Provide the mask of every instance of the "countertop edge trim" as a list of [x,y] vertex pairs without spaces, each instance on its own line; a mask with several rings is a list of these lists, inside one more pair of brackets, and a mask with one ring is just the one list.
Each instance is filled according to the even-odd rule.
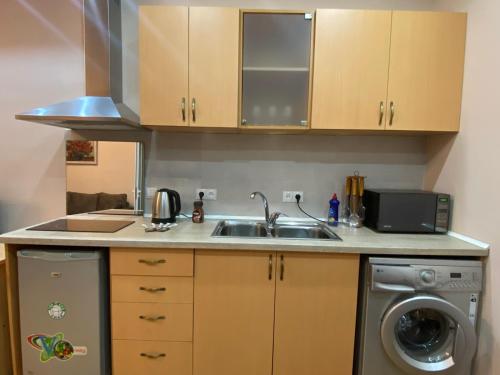
[[174,242],[136,241],[85,240],[77,239],[73,240],[63,239],[59,240],[55,239],[19,238],[13,238],[3,237],[0,241],[11,244],[53,246],[78,246],[103,247],[166,248],[215,249],[225,250],[227,249],[245,251],[274,251],[297,252],[320,253],[330,253],[396,255],[437,256],[451,256],[464,257],[468,256],[485,257],[489,255],[489,249],[485,248],[477,249],[453,249],[449,248],[444,250],[434,249],[427,249],[401,248],[396,247],[390,248],[383,248],[343,247],[327,248],[290,245],[255,244],[213,243]]
[[491,249],[491,245],[487,243],[481,241],[465,235],[451,231],[450,230],[447,234],[450,236],[466,242],[479,247],[485,250],[489,250]]

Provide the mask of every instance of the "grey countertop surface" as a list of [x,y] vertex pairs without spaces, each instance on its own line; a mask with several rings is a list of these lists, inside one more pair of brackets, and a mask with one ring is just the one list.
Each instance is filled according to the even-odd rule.
[[101,215],[82,214],[70,218],[102,220],[134,220],[133,224],[115,233],[97,233],[38,231],[29,231],[25,228],[0,235],[0,243],[36,245],[116,247],[169,248],[176,248],[281,251],[372,254],[389,255],[466,256],[487,256],[490,249],[486,246],[480,246],[449,235],[431,234],[390,234],[378,233],[367,228],[354,229],[342,225],[333,229],[341,237],[343,241],[274,239],[264,238],[230,238],[210,237],[219,220],[208,220],[201,224],[194,224],[189,220],[183,219],[171,231],[146,233],[142,224],[149,224],[150,220],[146,218],[133,216]]

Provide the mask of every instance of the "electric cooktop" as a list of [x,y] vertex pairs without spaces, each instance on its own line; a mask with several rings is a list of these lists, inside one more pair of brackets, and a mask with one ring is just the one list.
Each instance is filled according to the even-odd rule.
[[114,233],[134,223],[134,221],[102,220],[93,220],[71,219],[59,219],[54,221],[28,228],[26,230],[39,231],[51,231],[74,232],[83,232],[106,233]]

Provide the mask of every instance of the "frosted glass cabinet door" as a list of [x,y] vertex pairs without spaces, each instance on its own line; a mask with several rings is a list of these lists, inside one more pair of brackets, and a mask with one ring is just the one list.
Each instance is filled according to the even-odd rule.
[[242,87],[242,106],[241,121],[242,125],[279,126],[308,126],[309,110],[310,73],[311,57],[311,44],[313,17],[311,13],[243,13]]

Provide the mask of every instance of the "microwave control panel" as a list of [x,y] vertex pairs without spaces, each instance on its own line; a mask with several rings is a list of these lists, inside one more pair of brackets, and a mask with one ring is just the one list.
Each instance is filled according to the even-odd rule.
[[447,232],[449,227],[450,205],[450,195],[440,194],[437,196],[436,211],[435,232],[443,233]]

